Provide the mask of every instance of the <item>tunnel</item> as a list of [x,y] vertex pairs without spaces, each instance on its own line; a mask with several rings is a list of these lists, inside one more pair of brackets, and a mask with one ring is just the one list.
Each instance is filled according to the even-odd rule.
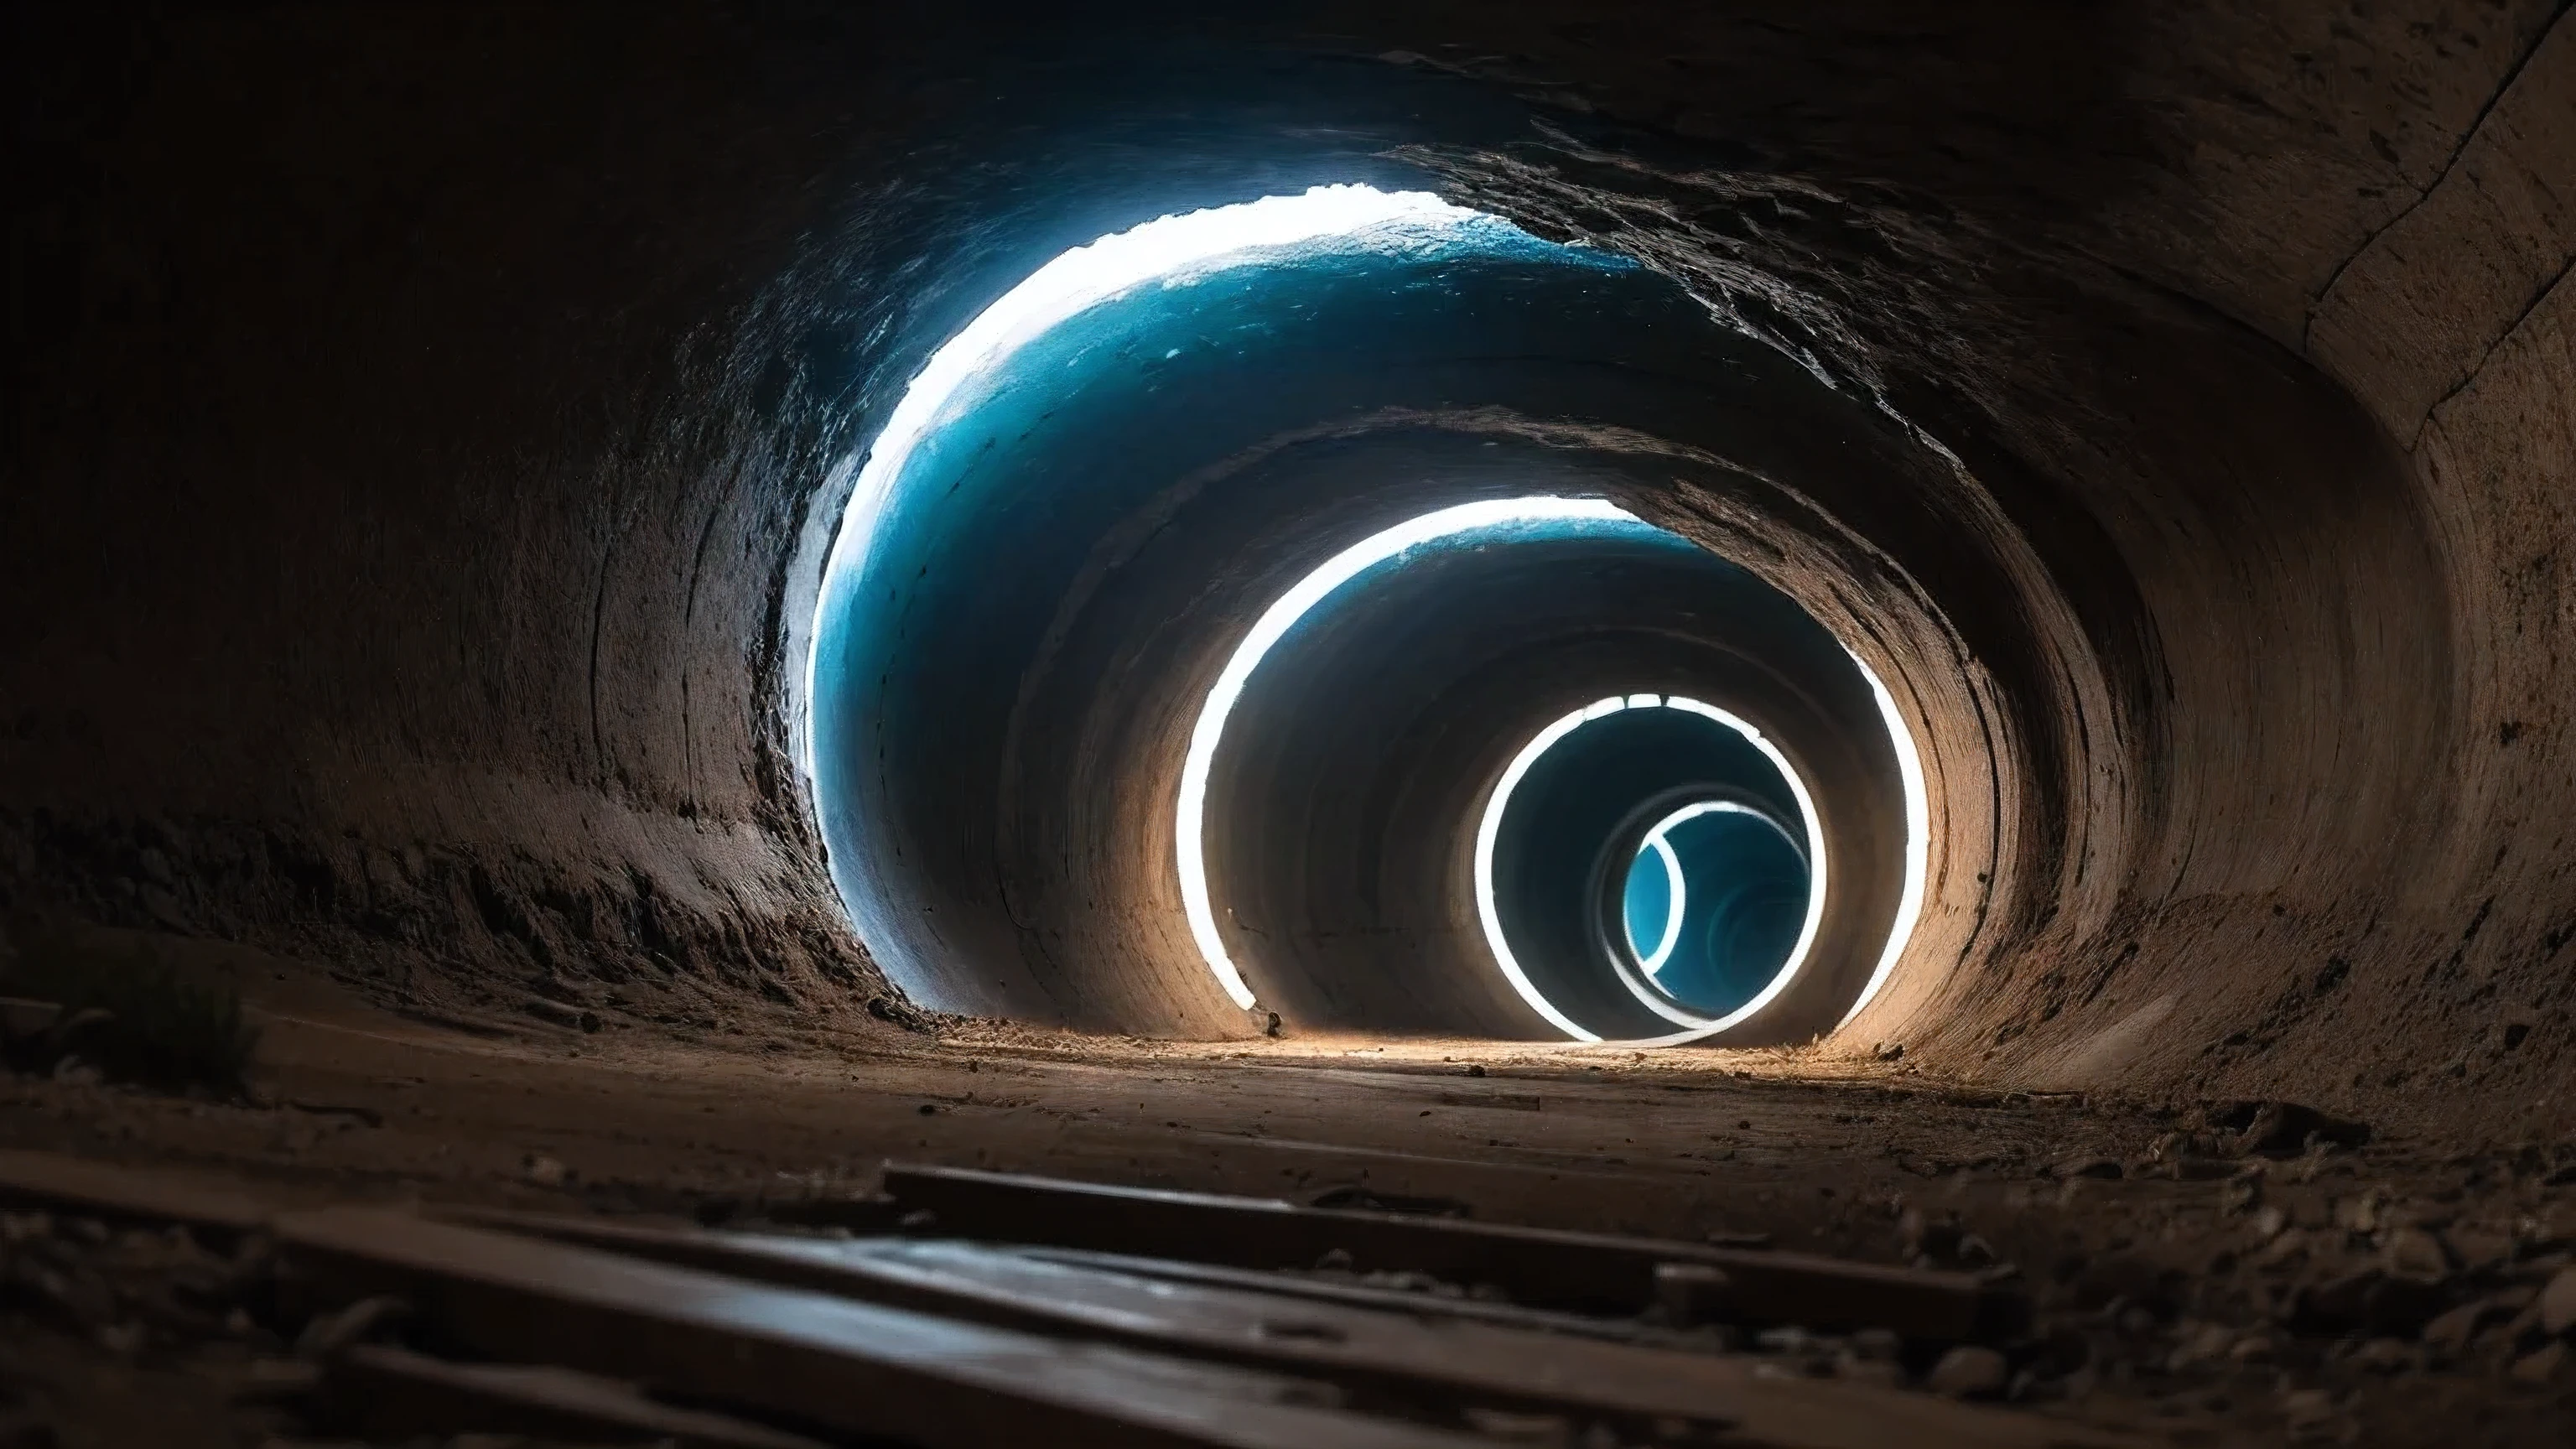
[[[807,751],[824,839],[869,954],[909,998],[945,1011],[1158,1035],[1224,1035],[1257,1025],[1461,1036],[1644,1037],[1698,1024],[1605,998],[1574,1025],[1525,976],[1547,970],[1578,994],[1617,978],[1598,946],[1591,877],[1620,816],[1691,782],[1753,790],[1806,827],[1785,777],[1745,743],[1651,738],[1622,722],[1586,733],[1632,765],[1572,787],[1590,803],[1535,828],[1572,854],[1531,872],[1521,824],[1471,883],[1455,867],[1478,836],[1477,801],[1504,802],[1513,735],[1604,694],[1683,685],[1758,714],[1811,757],[1832,752],[1837,839],[1854,887],[1833,895],[1818,984],[1733,1035],[1805,1040],[1850,1008],[1890,926],[1908,835],[1893,742],[1859,666],[1783,593],[1621,508],[1680,449],[1717,449],[1716,427],[1749,438],[1769,410],[1782,451],[1823,427],[1794,411],[1820,384],[1729,339],[1668,277],[1416,195],[1330,187],[1150,223],[1049,265],[1093,265],[1195,226],[1222,252],[1157,279],[1094,283],[1101,300],[1016,324],[1021,346],[986,350],[899,455],[881,437],[852,489],[815,622]],[[1469,923],[1554,889],[1567,920],[1526,968]],[[1266,235],[1338,229],[1243,250],[1222,230],[1236,219]],[[953,371],[934,360],[910,386],[902,410]],[[1391,537],[1418,543],[1343,579]],[[1744,412],[1692,417],[1730,392]],[[985,314],[1014,315],[1028,281]]]
[[903,1033],[969,1019],[1159,1042],[1449,1041],[1789,1052],[2035,1089],[2294,1097],[2392,1122],[2569,1129],[2576,499],[2576,30],[2561,4],[1532,4],[1024,7],[29,8],[14,24],[12,468],[0,509],[0,906],[107,926],[326,954],[369,1000],[467,1009],[536,992],[627,1026],[754,1010]]

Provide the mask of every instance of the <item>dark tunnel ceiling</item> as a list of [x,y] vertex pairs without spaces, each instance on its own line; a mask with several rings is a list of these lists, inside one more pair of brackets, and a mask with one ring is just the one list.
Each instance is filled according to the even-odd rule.
[[[903,22],[841,9],[69,12],[20,20],[13,216],[15,412],[0,599],[19,633],[0,665],[0,874],[11,899],[134,925],[321,944],[393,984],[592,974],[684,1009],[749,992],[811,1004],[884,990],[840,917],[797,772],[790,724],[818,574],[848,470],[921,358],[1046,257],[1155,215],[1350,180],[1419,188],[1641,262],[1705,304],[1712,356],[1774,379],[1790,404],[1621,392],[1619,438],[1486,426],[1521,453],[1603,473],[1602,490],[1785,591],[1883,677],[1921,742],[1934,813],[1932,884],[1904,969],[1829,1049],[1899,1038],[1927,1065],[2020,1080],[2308,1094],[2404,1114],[2471,1092],[2498,1114],[2566,1114],[2569,1047],[2571,578],[2576,32],[2559,4],[2275,4],[1583,6],[1426,4],[1071,16],[958,8]],[[1317,498],[1259,535],[1280,569],[1366,520],[1368,501]]]

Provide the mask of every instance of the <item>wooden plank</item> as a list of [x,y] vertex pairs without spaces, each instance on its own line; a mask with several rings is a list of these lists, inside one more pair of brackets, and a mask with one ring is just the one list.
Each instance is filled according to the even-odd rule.
[[560,1216],[480,1214],[518,1231],[948,1316],[1328,1379],[1352,1391],[1352,1402],[1432,1406],[1472,1423],[1476,1415],[1555,1416],[1579,1427],[1600,1424],[1633,1430],[1622,1438],[1687,1436],[1814,1449],[1877,1449],[1881,1445],[2082,1446],[2117,1442],[2034,1418],[1866,1386],[1767,1376],[1763,1359],[1559,1338],[1451,1317],[1286,1298],[1248,1288],[1174,1283],[1026,1253],[950,1241],[838,1240],[650,1227]]
[[641,1227],[582,1218],[476,1214],[480,1221],[674,1264],[1042,1334],[1115,1342],[1151,1351],[1330,1379],[1375,1401],[1462,1403],[1512,1410],[1697,1419],[1717,1429],[1730,1417],[1724,1396],[1746,1373],[1738,1364],[1710,1371],[1711,1359],[1672,1352],[1639,1357],[1591,1343],[1566,1344],[1487,1326],[1306,1302],[1243,1290],[1174,1284],[961,1243],[894,1239],[837,1241],[764,1234]]
[[550,1437],[579,1442],[654,1442],[680,1449],[828,1449],[821,1441],[728,1416],[664,1404],[648,1398],[627,1383],[555,1367],[453,1363],[389,1346],[362,1344],[333,1358],[324,1390],[324,1407],[333,1425],[390,1442],[428,1435],[499,1433]]
[[907,1208],[931,1212],[938,1234],[1197,1261],[1250,1269],[1309,1268],[1336,1252],[1358,1271],[1415,1271],[1463,1285],[1494,1285],[1521,1305],[1552,1310],[1634,1315],[1653,1302],[1656,1265],[1691,1262],[1721,1268],[1730,1277],[1730,1316],[1743,1323],[1834,1330],[1881,1327],[1924,1341],[2002,1340],[2028,1322],[2023,1295],[1966,1275],[1870,1265],[1807,1255],[1479,1223],[1465,1220],[1308,1208],[1279,1200],[1108,1186],[1002,1173],[888,1163],[883,1190]]
[[[1532,1332],[1702,1352],[1706,1341],[1629,1318],[1612,1318],[1528,1308],[1504,1302],[1366,1284],[1341,1277],[1234,1268],[1175,1259],[1016,1244],[987,1246],[1033,1258],[1132,1277],[1239,1290],[1389,1312],[1412,1318],[1455,1319]],[[666,1229],[573,1215],[467,1208],[440,1208],[432,1214],[449,1220],[660,1257],[647,1243]],[[746,1235],[775,1239],[779,1234],[750,1230]]]
[[282,1216],[273,1228],[281,1249],[322,1293],[344,1299],[391,1293],[414,1305],[413,1331],[434,1351],[524,1363],[544,1363],[641,1382],[662,1393],[834,1433],[892,1438],[925,1449],[1028,1443],[1071,1446],[1224,1446],[1239,1449],[1464,1449],[1477,1441],[1441,1430],[1334,1410],[1328,1385],[1153,1357],[1104,1345],[1064,1341],[388,1212],[345,1208]]
[[0,1149],[0,1203],[133,1223],[177,1223],[221,1237],[237,1236],[263,1228],[275,1209],[228,1179],[159,1169],[126,1168],[52,1153]]
[[1043,1260],[1171,1282],[1251,1291],[1423,1318],[1464,1320],[1523,1332],[1696,1350],[1682,1335],[1631,1319],[1558,1312],[1472,1298],[1378,1286],[1340,1278],[1238,1268],[1176,1260],[1073,1249],[1022,1247],[1015,1251]]

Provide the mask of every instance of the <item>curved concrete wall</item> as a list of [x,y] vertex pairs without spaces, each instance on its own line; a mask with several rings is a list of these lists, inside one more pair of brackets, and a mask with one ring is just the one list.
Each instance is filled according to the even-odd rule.
[[1782,587],[1877,669],[1916,729],[1933,789],[1933,888],[1908,961],[1841,1043],[1902,1039],[1930,1065],[2017,1079],[2300,1094],[2402,1116],[2473,1096],[2497,1131],[2565,1121],[2576,896],[2569,739],[2576,223],[2576,33],[2558,4],[2269,4],[1742,6],[1712,19],[1645,5],[1384,5],[1227,19],[978,14],[909,27],[824,11],[755,22],[614,7],[354,15],[253,9],[134,22],[88,13],[23,21],[13,216],[15,413],[0,566],[0,874],[10,902],[174,929],[317,940],[397,984],[620,974],[698,1001],[749,990],[814,1002],[885,990],[839,912],[795,761],[798,662],[849,459],[929,349],[1049,255],[1156,214],[1347,179],[1408,183],[1645,261],[1846,411],[1793,449],[1727,423],[1620,444],[1672,464],[1623,501]]

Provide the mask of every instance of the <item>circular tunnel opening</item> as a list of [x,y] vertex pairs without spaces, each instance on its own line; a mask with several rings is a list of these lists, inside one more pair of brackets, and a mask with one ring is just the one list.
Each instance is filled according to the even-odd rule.
[[[1605,252],[1550,242],[1425,194],[1340,186],[1166,217],[1057,256],[930,354],[852,477],[813,629],[805,749],[831,870],[862,937],[891,982],[932,1008],[1150,1035],[1225,1036],[1269,1028],[1534,1040],[1798,1040],[1832,1029],[1884,979],[1919,900],[1925,822],[1911,739],[1858,658],[1778,583],[1780,546],[1671,528],[1676,492],[1750,477],[1694,438],[1758,414],[1784,435],[1809,422],[1769,393],[1836,408],[1829,392],[1720,325],[1672,279]],[[1662,724],[1593,731],[1628,748],[1570,750],[1536,773],[1584,797],[1542,847],[1502,830],[1505,886],[1494,885],[1491,835],[1527,769],[1514,746],[1608,689]],[[1682,932],[1652,971],[1623,938],[1618,897],[1641,850],[1682,868]],[[1735,417],[1710,419],[1711,395],[1734,398]]]
[[[1536,494],[1607,501],[1786,597],[1877,677],[1839,679],[1691,559],[1600,539],[1441,551],[1296,631],[1257,670],[1208,770],[1210,917],[1257,1008],[1308,1030],[1562,1039],[1493,969],[1456,839],[1519,742],[1596,698],[1678,693],[1742,712],[1791,755],[1828,825],[1819,937],[1756,1036],[1898,1043],[1923,1071],[2236,1096],[2291,1091],[2401,1114],[2456,1096],[2535,1102],[2565,1066],[2566,850],[2547,825],[2567,783],[2567,246],[2546,200],[2575,24],[2548,4],[2481,8],[2458,36],[2388,17],[2337,37],[2328,91],[2287,30],[2008,7],[1842,45],[1745,15],[1547,31],[1512,9],[1461,29],[1423,13],[1274,31],[1229,18],[1183,35],[1087,15],[1006,56],[982,32],[889,46],[866,6],[785,28],[711,8],[676,29],[609,27],[675,62],[602,64],[596,24],[408,29],[263,11],[87,35],[113,105],[43,103],[27,206],[51,300],[29,316],[26,485],[10,492],[16,618],[1,846],[13,908],[363,955],[371,991],[509,1003],[529,980],[641,1023],[889,1002],[1147,1037],[1256,1031],[1193,937],[1171,823],[1197,712],[1260,612],[1342,548],[1442,507]],[[1425,200],[1208,245],[1087,274],[1135,224],[1356,178]],[[226,87],[212,40],[318,82]],[[1071,250],[1062,294],[993,310]]]
[[[525,1200],[547,1174],[509,1172],[495,1143],[556,1153],[593,1207],[673,1207],[682,1195],[742,1216],[885,1151],[1194,1190],[1281,1192],[1310,1173],[1473,1203],[1480,1219],[1695,1237],[1758,1228],[1821,1252],[1884,1256],[1888,1224],[1836,1204],[1923,1197],[1925,1171],[2053,1317],[2030,1337],[2104,1425],[2177,1406],[2280,1430],[2285,1396],[2177,1373],[2175,1345],[2225,1329],[2329,1393],[2339,1426],[2536,1423],[2526,1331],[2488,1326],[2375,1390],[2388,1315],[2516,1293],[2555,1270],[2549,1191],[2576,1117],[2576,14],[2567,4],[20,7],[11,304],[20,397],[0,537],[0,928],[26,950],[23,911],[105,926],[158,970],[220,966],[260,996],[268,1119],[345,1105],[386,1128],[255,1151],[259,1114],[163,1110],[38,1074],[14,1145],[237,1160],[267,1188],[415,1179],[441,1199]],[[1520,749],[1594,703],[1679,697],[1761,732],[1811,794],[1817,827],[1760,772],[1709,767],[1566,789],[1560,835],[1501,840],[1496,910],[1548,1008],[1603,1042],[1829,1043],[1756,1055],[1598,1051],[1553,1066],[1491,1044],[1574,1040],[1500,970],[1477,909],[1475,835]],[[1204,755],[1195,913],[1176,826],[1210,692],[1271,605],[1380,532],[1447,509],[1526,497],[1590,500],[1639,521],[1532,538],[1464,537],[1367,570],[1272,646]],[[924,1017],[902,1002],[1033,1025],[1196,1041],[1263,1030],[1548,1084],[1234,1069],[1232,1050],[1136,1050]],[[2378,1200],[2378,1235],[2291,1232],[2257,1259],[2183,1179],[2265,1172],[2296,1215]],[[1506,812],[1547,804],[1542,775],[1671,709],[1628,707],[1578,727]],[[2039,1166],[2120,1160],[2054,1208],[2028,1186]],[[1204,219],[1275,193],[1247,237]]]
[[1197,946],[1231,999],[1249,1010],[1256,998],[1232,960],[1209,887],[1206,852],[1208,782],[1227,724],[1253,674],[1272,649],[1346,588],[1365,587],[1373,574],[1397,568],[1433,549],[1488,548],[1498,543],[1580,537],[1594,530],[1644,529],[1637,520],[1602,500],[1537,497],[1478,501],[1440,510],[1380,531],[1337,553],[1266,609],[1228,659],[1198,716],[1183,769],[1174,828],[1182,896]]
[[1483,811],[1477,839],[1476,882],[1480,918],[1495,962],[1529,1006],[1570,1037],[1708,1037],[1753,1017],[1791,985],[1823,925],[1828,895],[1825,832],[1811,793],[1787,758],[1757,727],[1729,711],[1680,694],[1607,696],[1558,720],[1532,738],[1505,769]]
[[1768,813],[1722,798],[1686,805],[1655,824],[1620,885],[1620,926],[1640,972],[1673,1002],[1715,1016],[1748,1003],[1789,962],[1815,881],[1800,847]]
[[1621,934],[1636,965],[1653,988],[1686,1009],[1712,1016],[1724,1015],[1749,1002],[1788,964],[1798,941],[1814,883],[1805,853],[1783,824],[1766,811],[1730,800],[1695,801],[1656,822],[1619,885]]

